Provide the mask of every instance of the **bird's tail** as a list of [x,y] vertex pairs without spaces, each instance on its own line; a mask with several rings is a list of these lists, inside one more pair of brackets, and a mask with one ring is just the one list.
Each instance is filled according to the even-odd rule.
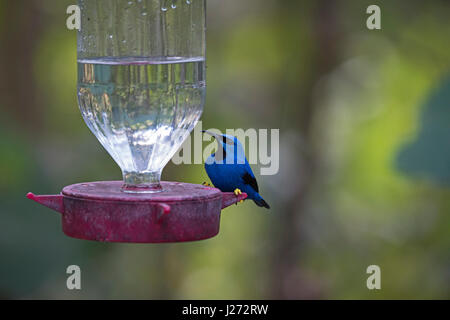
[[261,207],[266,207],[264,208],[270,209],[270,207],[268,203],[258,194],[255,198],[256,199],[253,199],[256,204],[257,205]]

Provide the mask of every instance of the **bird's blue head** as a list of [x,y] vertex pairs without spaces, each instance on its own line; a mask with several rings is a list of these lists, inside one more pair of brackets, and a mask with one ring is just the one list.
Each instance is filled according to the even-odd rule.
[[210,131],[201,131],[214,137],[218,143],[219,147],[216,153],[212,155],[213,160],[217,163],[236,164],[245,164],[245,153],[242,145],[240,141],[235,137],[230,135],[224,134],[220,134],[214,133]]

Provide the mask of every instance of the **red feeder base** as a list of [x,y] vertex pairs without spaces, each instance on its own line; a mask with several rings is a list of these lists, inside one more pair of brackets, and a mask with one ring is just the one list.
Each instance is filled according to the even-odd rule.
[[63,231],[68,236],[81,239],[108,242],[151,243],[192,241],[210,238],[218,234],[220,222],[220,213],[222,209],[246,198],[246,193],[237,196],[233,193],[223,193],[215,188],[192,184],[175,182],[161,182],[164,192],[149,194],[133,194],[121,192],[122,181],[107,181],[105,182],[93,182],[77,184],[65,187],[60,195],[47,195],[39,196],[29,193],[27,197],[62,214]]

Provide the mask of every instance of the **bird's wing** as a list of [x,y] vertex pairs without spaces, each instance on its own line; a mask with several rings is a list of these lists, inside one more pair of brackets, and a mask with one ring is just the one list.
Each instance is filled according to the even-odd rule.
[[244,184],[250,185],[256,192],[259,192],[259,188],[255,177],[251,168],[247,160],[248,159],[245,159],[245,163],[243,167],[244,169],[244,171],[242,175],[241,176],[243,180]]
[[244,170],[245,170],[244,174],[242,176],[244,183],[250,185],[258,194],[259,192],[259,188],[256,179],[250,166],[246,158],[245,159]]
[[256,180],[254,176],[253,176],[248,172],[246,172],[242,177],[244,183],[249,185],[257,192],[259,192],[259,188]]

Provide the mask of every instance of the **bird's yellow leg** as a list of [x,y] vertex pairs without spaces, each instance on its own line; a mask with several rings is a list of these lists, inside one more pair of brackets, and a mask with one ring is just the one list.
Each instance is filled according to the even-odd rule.
[[[243,193],[242,192],[239,188],[238,189],[237,187],[234,191],[234,194],[237,196]],[[239,203],[243,203],[244,201],[245,200],[240,200]],[[237,203],[236,204],[237,206]]]
[[203,182],[202,184],[203,186],[212,187],[212,185],[207,182]]

